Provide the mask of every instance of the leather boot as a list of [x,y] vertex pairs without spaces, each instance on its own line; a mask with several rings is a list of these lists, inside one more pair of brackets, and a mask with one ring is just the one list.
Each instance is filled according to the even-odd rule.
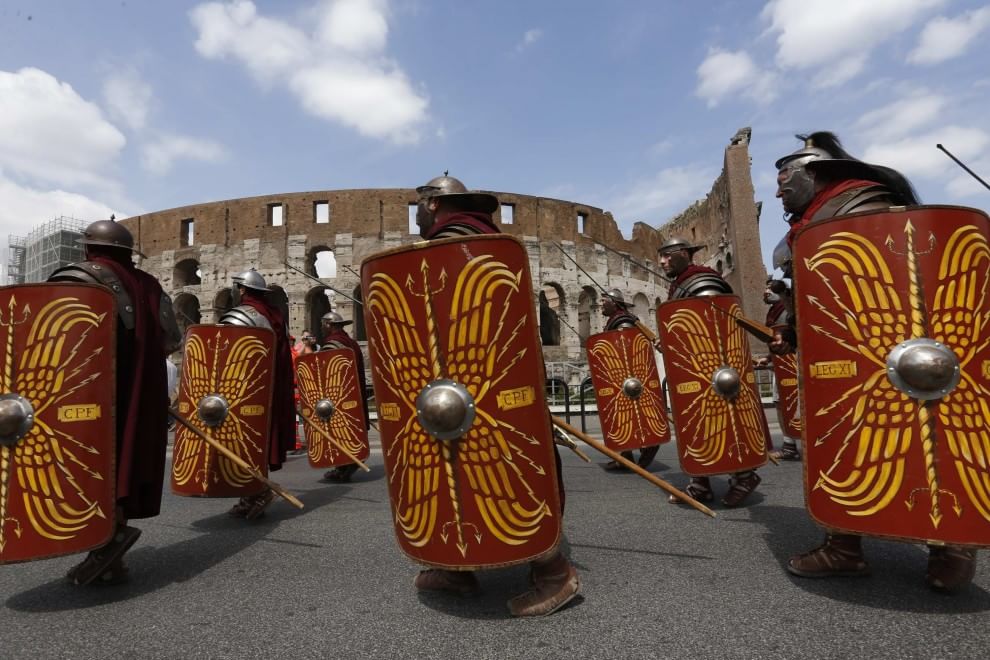
[[927,583],[934,591],[949,592],[958,590],[971,583],[976,571],[976,553],[974,549],[955,546],[938,547],[934,546],[929,546],[930,553],[927,571]]
[[436,591],[452,593],[463,596],[471,596],[477,594],[480,589],[475,573],[471,571],[454,571],[442,569],[428,569],[419,572],[414,581],[415,587],[422,591]]
[[831,533],[826,535],[824,544],[808,552],[790,558],[787,565],[787,570],[794,575],[811,578],[821,578],[847,576],[851,577],[868,575],[871,571],[862,553],[861,537],[856,535]]
[[563,607],[578,595],[580,588],[580,581],[576,570],[563,554],[558,551],[553,557],[544,561],[532,561],[531,566],[531,575],[532,589],[509,600],[507,604],[511,614],[518,617],[529,616],[547,616]]

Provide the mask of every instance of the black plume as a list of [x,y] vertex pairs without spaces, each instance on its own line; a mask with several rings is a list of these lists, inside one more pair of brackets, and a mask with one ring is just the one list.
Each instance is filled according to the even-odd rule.
[[827,131],[819,131],[805,135],[795,135],[798,139],[804,141],[811,140],[813,146],[823,149],[831,154],[834,158],[852,160],[857,160],[844,149],[839,139],[834,133]]
[[[886,186],[900,198],[898,203],[905,205],[916,205],[921,203],[917,194],[909,180],[896,170],[880,165],[867,164],[872,171],[871,179]],[[828,131],[820,131],[805,135],[795,135],[798,139],[804,141],[811,140],[813,146],[823,149],[831,154],[833,158],[852,161],[863,162],[847,152],[836,135]]]

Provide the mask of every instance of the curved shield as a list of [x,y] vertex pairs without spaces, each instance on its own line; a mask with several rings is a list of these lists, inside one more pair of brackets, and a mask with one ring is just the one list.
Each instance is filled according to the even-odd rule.
[[396,538],[403,551],[416,561],[440,567],[473,568],[514,564],[536,558],[557,546],[560,534],[560,508],[551,427],[544,394],[545,377],[526,249],[517,239],[506,236],[483,236],[421,243],[372,256],[362,264],[362,288],[365,293],[365,319]]
[[2,392],[0,396],[0,564],[47,558],[82,552],[104,545],[113,534],[115,503],[115,345],[116,319],[114,295],[104,287],[85,284],[35,284],[0,288],[0,353],[2,357]]
[[350,348],[338,348],[299,356],[295,363],[296,380],[300,399],[300,408],[307,441],[309,462],[312,467],[321,468],[352,464],[353,460],[344,450],[362,461],[371,455],[364,415],[364,401],[360,389],[355,354]]
[[747,335],[734,319],[742,313],[739,298],[733,294],[672,300],[660,305],[657,310],[658,327],[664,348],[663,354],[676,430],[678,452],[683,472],[693,476],[733,473],[753,469],[766,464],[769,432],[754,374]]
[[606,446],[617,451],[626,451],[670,442],[671,434],[652,343],[635,327],[622,330],[610,331],[590,336],[586,342],[588,360]]
[[990,546],[990,284],[990,222],[983,212],[957,207],[901,207],[889,212],[853,215],[810,225],[797,239],[794,258],[804,429],[806,503],[813,518],[831,529],[907,540]]
[[778,397],[776,404],[779,423],[783,434],[790,438],[801,438],[801,423],[798,384],[797,359],[795,353],[786,355],[774,355],[772,360],[774,374]]
[[[273,332],[266,328],[220,325],[191,325],[186,334],[178,401],[178,411],[199,430],[225,446],[264,475],[268,473],[268,444],[270,432],[275,338]],[[177,495],[199,497],[235,497],[256,494],[266,486],[252,477],[250,473],[217,452],[186,428],[179,426],[175,435],[171,482],[172,489]]]

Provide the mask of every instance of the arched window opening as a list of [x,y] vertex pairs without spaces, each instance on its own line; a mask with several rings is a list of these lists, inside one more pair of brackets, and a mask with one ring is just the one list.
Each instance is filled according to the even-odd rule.
[[322,317],[332,309],[330,300],[327,295],[330,289],[318,286],[311,289],[307,292],[305,300],[306,304],[306,316],[307,320],[306,329],[310,331],[317,339],[321,346],[324,342],[322,330]]
[[175,311],[176,320],[180,331],[184,335],[187,328],[191,325],[199,324],[201,321],[200,304],[198,298],[194,295],[187,293],[180,293],[175,298],[173,302],[173,308]]
[[560,345],[561,326],[560,317],[565,308],[565,303],[563,291],[556,283],[544,283],[539,295],[540,324],[541,344],[548,346],[555,346]]
[[586,286],[582,288],[578,301],[578,324],[577,329],[581,339],[582,347],[587,338],[592,334],[592,318],[598,307],[597,303],[598,293],[593,287]]
[[201,272],[199,262],[195,259],[189,258],[176,263],[173,270],[173,287],[177,289],[188,286],[201,284]]
[[[363,304],[353,304],[354,338],[358,341],[366,341],[367,337],[364,319],[364,313]],[[353,289],[352,297],[358,302],[363,303],[363,298],[360,285]]]
[[307,256],[306,268],[306,272],[318,278],[326,279],[335,278],[337,275],[337,265],[335,256],[331,248],[321,245],[310,249]]
[[218,292],[215,297],[213,302],[214,316],[214,322],[218,322],[223,315],[233,307],[233,296],[231,288],[225,288]]
[[280,286],[269,284],[270,293],[267,293],[269,302],[279,310],[285,320],[287,325],[291,325],[291,319],[289,313],[289,303],[287,294]]

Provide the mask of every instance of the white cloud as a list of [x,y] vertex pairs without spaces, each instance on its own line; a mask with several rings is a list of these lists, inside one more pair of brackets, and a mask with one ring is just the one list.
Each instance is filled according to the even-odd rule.
[[[986,208],[987,200],[990,196],[988,189],[971,175],[960,168],[957,174],[950,179],[946,186],[946,191],[954,201],[972,197],[981,197],[980,207]],[[990,180],[990,158],[985,157],[965,164],[985,181]]]
[[873,140],[886,141],[901,138],[908,135],[913,131],[926,125],[938,118],[947,105],[947,99],[941,95],[925,92],[917,92],[888,105],[869,112],[861,116],[857,123],[857,128],[867,133]]
[[907,56],[910,62],[927,65],[934,64],[957,57],[963,53],[980,33],[990,27],[990,7],[985,7],[967,12],[955,18],[937,17],[926,25],[920,36],[918,46]]
[[153,94],[150,85],[143,81],[135,70],[131,69],[115,73],[104,82],[103,91],[104,102],[111,117],[124,122],[133,130],[142,130],[146,124],[149,109]]
[[0,207],[0,236],[4,239],[10,234],[24,236],[39,224],[60,216],[69,216],[84,220],[108,219],[113,212],[120,218],[121,213],[103,202],[82,195],[61,190],[40,190],[20,185],[6,178],[0,172],[0,199],[4,200]]
[[211,2],[199,5],[190,12],[190,18],[198,33],[194,48],[206,59],[223,59],[229,56],[243,65],[262,84],[268,86],[283,84],[294,94],[304,110],[315,117],[345,124],[366,136],[401,144],[419,141],[427,117],[428,99],[410,83],[402,69],[384,56],[388,31],[388,8],[385,0],[328,0],[318,3],[307,11],[307,29],[294,26],[287,21],[260,16],[251,0],[237,0],[227,4]]
[[115,160],[127,142],[124,135],[104,118],[99,108],[78,95],[71,86],[36,68],[25,68],[15,73],[0,71],[0,167],[12,173],[61,186],[81,185],[108,185],[108,181],[99,173]]
[[516,52],[521,52],[531,45],[537,42],[543,35],[543,30],[538,28],[534,28],[526,31],[523,36],[521,41],[516,47]]
[[935,146],[939,143],[943,144],[957,157],[964,162],[983,156],[990,144],[990,133],[978,128],[949,125],[931,131],[922,135],[910,137],[895,141],[875,143],[867,148],[863,156],[863,160],[892,167],[905,174],[909,179],[916,178],[938,179],[946,176],[950,171],[954,176],[957,166]]
[[843,58],[830,65],[819,70],[811,86],[818,88],[825,88],[838,87],[858,75],[865,67],[867,59],[865,54],[860,53]]
[[614,194],[610,209],[620,226],[628,228],[636,221],[643,221],[655,226],[664,222],[693,202],[705,197],[718,173],[707,167],[696,165],[688,165],[663,169],[651,177],[636,181]]
[[941,5],[946,0],[831,0],[827,1],[791,0],[769,0],[761,15],[770,23],[769,32],[777,34],[777,63],[783,69],[793,68],[800,69],[833,67],[838,60],[841,70],[830,75],[826,70],[819,84],[825,86],[840,84],[858,73],[862,68],[870,51],[888,39],[910,27],[928,11]]
[[181,159],[209,162],[217,162],[226,157],[226,152],[222,145],[212,140],[195,138],[178,135],[165,135],[145,145],[142,151],[142,164],[144,168],[155,174],[162,175],[170,171],[175,161]]
[[715,107],[728,96],[737,94],[749,97],[761,103],[768,103],[777,96],[774,88],[775,76],[771,73],[760,70],[745,51],[730,52],[713,47],[696,71],[699,79],[695,94],[705,100],[709,107]]

